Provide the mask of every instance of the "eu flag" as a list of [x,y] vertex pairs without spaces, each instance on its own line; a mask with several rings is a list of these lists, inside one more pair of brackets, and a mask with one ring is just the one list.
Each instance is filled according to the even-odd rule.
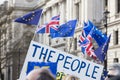
[[[99,46],[103,45],[107,39],[107,35],[102,33],[102,31],[100,31],[96,26],[95,27],[91,21],[88,21],[87,25],[85,24],[83,29],[85,32],[86,36],[91,32],[89,31],[94,30],[92,31],[92,35],[91,35]],[[95,29],[93,29],[93,28],[94,28]]]
[[16,19],[15,18],[15,22],[26,24],[33,25],[38,25],[40,17],[42,13],[42,9],[39,9],[34,11],[27,13],[29,14],[26,14],[23,16]]
[[98,30],[95,26],[92,36],[99,46],[103,45],[106,41],[107,39],[107,35],[103,33],[101,32],[103,31]]
[[96,49],[94,52],[98,59],[102,62],[104,61],[108,48],[110,40],[111,34],[106,41],[105,44],[104,44]]
[[102,75],[101,76],[101,80],[105,80],[106,76],[107,78],[108,72],[108,71],[104,69]]
[[87,24],[88,23],[84,22],[84,28],[87,27]]
[[77,21],[78,20],[71,20],[66,23],[61,25],[60,26],[58,29],[59,30],[54,33],[52,33],[50,34],[51,38],[62,37],[72,37],[74,34],[75,29]]

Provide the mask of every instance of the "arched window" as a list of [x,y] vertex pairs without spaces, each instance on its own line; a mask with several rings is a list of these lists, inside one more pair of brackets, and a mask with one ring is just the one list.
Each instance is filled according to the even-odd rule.
[[75,38],[74,41],[74,50],[77,50],[77,38]]

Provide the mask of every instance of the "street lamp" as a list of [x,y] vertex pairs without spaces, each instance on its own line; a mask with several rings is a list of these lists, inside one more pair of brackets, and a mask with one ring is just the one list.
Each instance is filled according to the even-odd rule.
[[105,21],[104,25],[106,29],[106,36],[107,34],[107,28],[108,22],[107,21],[109,12],[110,13],[107,8],[105,8],[104,15],[104,21]]
[[[108,18],[108,14],[110,13],[107,8],[105,8],[104,15],[104,22],[105,20],[104,24],[106,31],[106,36],[107,34],[108,21],[107,22]],[[107,52],[106,54],[106,58],[104,62],[104,68],[107,69]]]

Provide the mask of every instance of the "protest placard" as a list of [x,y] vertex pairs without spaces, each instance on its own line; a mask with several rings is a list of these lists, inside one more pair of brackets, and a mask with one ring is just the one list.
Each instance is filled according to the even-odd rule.
[[25,80],[27,67],[28,62],[32,61],[39,62],[43,62],[44,59],[44,62],[53,62],[57,63],[57,72],[65,72],[63,73],[73,75],[81,79],[82,80],[100,80],[103,69],[103,66],[92,62],[81,58],[67,53],[56,49],[50,47],[39,43],[34,41],[31,41],[31,43],[29,47],[27,55],[22,69],[19,80]]

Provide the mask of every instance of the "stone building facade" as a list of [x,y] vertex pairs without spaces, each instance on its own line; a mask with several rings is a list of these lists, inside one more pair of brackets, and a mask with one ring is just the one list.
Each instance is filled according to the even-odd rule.
[[60,15],[60,24],[62,24],[72,19],[78,19],[78,23],[75,32],[74,36],[71,38],[61,38],[51,39],[48,34],[43,34],[35,35],[37,41],[43,44],[50,46],[77,56],[79,57],[83,57],[87,58],[81,53],[81,49],[78,45],[79,36],[81,32],[83,25],[83,21],[86,21],[91,20],[94,24],[100,28],[102,28],[103,32],[105,32],[105,30],[103,22],[104,16],[103,14],[106,7],[107,7],[110,12],[109,16],[108,17],[108,22],[107,35],[111,34],[111,38],[110,45],[108,52],[108,66],[114,62],[114,60],[119,60],[120,58],[120,52],[119,54],[120,46],[119,42],[120,38],[119,34],[120,28],[119,29],[120,21],[120,14],[119,16],[120,10],[120,0],[22,0],[22,3],[21,0],[10,0],[7,2],[3,2],[5,3],[0,6],[1,11],[2,10],[0,13],[0,60],[1,65],[0,71],[1,75],[4,79],[2,80],[16,80],[18,77],[24,61],[27,51],[29,44],[33,37],[35,29],[35,27],[28,25],[13,22],[15,18],[19,17],[28,12],[36,9],[41,8],[43,9],[43,13],[41,17],[40,24],[41,25],[45,23],[50,21],[51,17],[58,15]]
[[110,45],[108,52],[108,65],[113,63],[114,62],[119,62],[120,63],[119,59],[120,61],[120,0],[106,0],[106,6],[108,6],[108,11],[110,11],[110,13],[108,19],[108,29],[107,30],[108,34],[111,34],[111,38]]
[[[71,38],[61,38],[51,39],[48,34],[38,35],[40,36],[39,41],[42,42],[42,43],[53,47],[64,51],[80,57],[86,57],[82,55],[80,48],[77,43],[78,43],[79,37],[80,34],[83,26],[83,21],[87,21],[90,20],[99,28],[105,33],[107,30],[107,35],[110,35],[111,33],[111,40],[109,45],[109,49],[107,55],[107,62],[108,66],[114,63],[115,62],[119,62],[119,55],[120,57],[119,48],[120,50],[119,41],[120,43],[119,34],[119,30],[120,18],[119,20],[120,14],[120,0],[85,0],[60,0],[52,1],[54,0],[49,0],[43,5],[39,8],[43,8],[44,9],[43,14],[41,18],[41,25],[45,23],[45,22],[49,22],[51,17],[56,15],[60,14],[60,24],[61,24],[70,20],[71,19],[78,19],[78,23],[75,31],[75,35]],[[105,24],[105,17],[104,13],[106,9],[107,8],[110,13],[106,16],[108,16],[107,23],[107,29],[106,31]]]
[[[60,13],[60,24],[62,24],[72,19],[77,19],[78,21],[77,27],[75,31],[75,34],[73,38],[61,38],[51,39],[49,36],[49,34],[45,34],[39,35],[40,37],[39,41],[45,44],[53,47],[64,51],[67,52],[80,56],[78,55],[81,55],[80,48],[77,44],[78,42],[79,36],[83,25],[83,21],[88,21],[88,19],[94,22],[97,26],[101,26],[101,22],[103,14],[104,6],[103,8],[104,4],[104,1],[102,0],[103,1],[95,0],[60,0],[52,1],[54,0],[50,0],[48,1],[43,5],[39,7],[44,9],[43,13],[41,17],[41,25],[45,23],[50,21],[51,17],[56,16],[54,15],[59,15]],[[42,2],[44,0],[41,0],[41,4]],[[95,7],[96,6],[98,7]]]
[[[104,23],[104,13],[106,9],[107,8],[110,13],[108,14],[107,25],[108,23],[107,30],[107,35],[110,35],[111,33],[111,39],[108,52],[107,54],[108,66],[111,64],[115,63],[113,62],[115,61],[119,62],[120,57],[119,59],[120,54],[119,51],[120,47],[119,44],[120,40],[119,38],[119,34],[120,14],[120,0],[100,0],[102,1],[96,0],[57,0],[53,2],[52,0],[51,0],[47,2],[46,3],[46,4],[40,7],[44,9],[44,10],[43,14],[41,18],[41,25],[49,21],[52,16],[60,14],[60,24],[64,23],[65,22],[70,20],[71,19],[78,19],[78,22],[74,37],[72,38],[61,38],[51,39],[50,40],[49,35],[45,34],[44,35],[40,35],[40,41],[47,45],[51,46],[55,48],[57,48],[66,52],[68,52],[75,55],[82,57],[83,55],[81,53],[80,48],[77,43],[78,43],[79,36],[81,32],[81,29],[83,25],[83,21],[91,20],[98,28],[102,29],[102,30],[105,34],[106,30]],[[41,36],[43,38],[44,40],[41,40]]]
[[0,80],[17,80],[19,76],[20,72],[21,69],[24,62],[25,57],[28,49],[29,45],[30,42],[33,37],[35,29],[35,26],[27,25],[14,22],[15,18],[17,18],[23,15],[28,12],[32,11],[36,9],[35,6],[38,1],[26,0],[22,0],[22,3],[21,0],[8,0],[10,1],[5,1],[4,3],[0,5],[0,11],[1,9],[0,16],[0,74],[1,78]]

